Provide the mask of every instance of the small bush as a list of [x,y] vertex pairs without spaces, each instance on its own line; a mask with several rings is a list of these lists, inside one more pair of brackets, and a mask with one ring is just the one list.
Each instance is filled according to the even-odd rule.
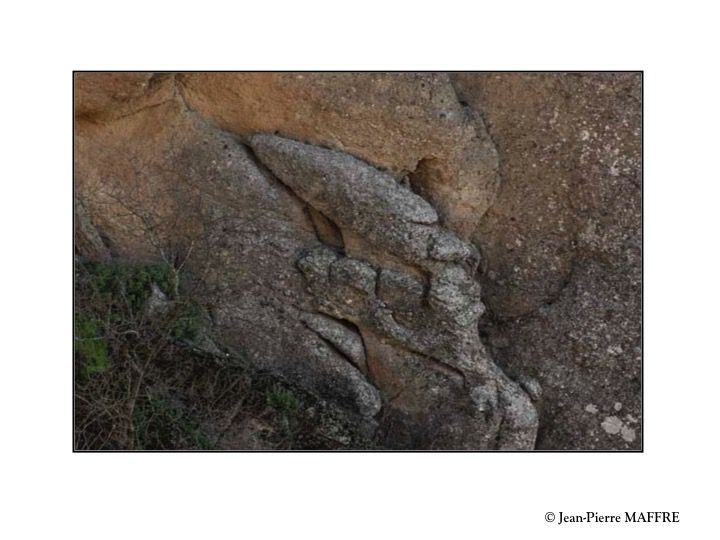
[[134,446],[139,449],[173,449],[177,448],[206,450],[214,448],[210,438],[201,428],[199,422],[195,419],[183,408],[164,398],[149,398],[140,402],[135,410],[134,416],[136,441]]
[[83,377],[88,377],[94,374],[106,371],[110,365],[108,345],[103,335],[101,335],[99,325],[95,321],[79,315],[75,317],[75,349],[81,358],[81,368]]
[[172,336],[176,339],[190,343],[194,343],[206,329],[206,318],[203,310],[196,302],[189,302],[179,313],[177,319],[174,323],[172,329]]
[[276,384],[267,390],[267,404],[278,412],[288,417],[294,416],[297,412],[299,408],[299,402],[294,393],[278,384]]
[[89,262],[82,265],[81,270],[88,279],[88,286],[107,306],[122,300],[131,313],[136,314],[141,312],[151,292],[151,287],[154,282],[165,294],[170,295],[174,294],[174,272],[168,265],[161,263],[153,263],[139,264],[112,262],[108,263],[95,263]]

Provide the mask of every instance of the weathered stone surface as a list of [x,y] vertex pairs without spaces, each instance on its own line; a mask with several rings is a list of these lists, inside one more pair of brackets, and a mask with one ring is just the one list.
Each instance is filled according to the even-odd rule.
[[[640,448],[641,396],[641,80],[639,74],[457,74],[452,77],[459,97],[482,114],[500,155],[502,186],[495,202],[483,218],[473,238],[484,256],[481,280],[490,314],[482,323],[497,358],[511,374],[536,377],[543,389],[539,448],[600,449]],[[618,402],[622,403],[624,421],[636,436],[607,433],[600,424]],[[588,413],[586,407],[592,405],[599,413]]]
[[[539,448],[640,448],[640,352],[640,79],[634,74],[191,74],[79,73],[75,79],[76,251],[85,257],[163,259],[182,268],[212,310],[214,329],[226,344],[252,360],[349,409],[376,429],[379,441],[396,448],[527,448],[534,437],[539,412]],[[477,321],[487,348],[478,339]]]
[[367,368],[366,357],[363,342],[357,332],[350,329],[344,324],[335,319],[318,314],[302,313],[300,318],[307,326],[335,347],[353,363],[363,374],[367,375]]
[[75,116],[85,120],[98,121],[114,119],[130,115],[144,108],[157,106],[174,98],[175,91],[174,76],[170,74],[136,73],[114,73],[110,72],[88,73],[79,72],[74,74]]
[[455,261],[469,264],[474,272],[478,257],[475,248],[439,227],[437,213],[424,199],[397,183],[394,178],[346,154],[270,135],[257,135],[250,138],[250,144],[257,155],[269,169],[302,199],[341,228],[349,231],[375,246],[381,246],[381,251],[427,269],[437,265],[434,261]]
[[[393,178],[347,155],[274,136],[260,135],[249,140],[257,156],[299,197],[335,222],[340,228],[368,238],[375,249],[367,253],[356,248],[349,250],[351,257],[325,246],[308,251],[297,261],[317,302],[317,309],[333,317],[355,323],[370,346],[367,359],[369,376],[386,398],[384,418],[409,437],[411,444],[439,448],[533,448],[538,418],[528,396],[493,365],[479,339],[477,325],[482,309],[480,288],[473,278],[478,256],[474,247],[438,225],[433,209],[419,196],[397,184]],[[387,252],[427,273],[427,286],[410,274],[382,267],[383,258],[377,259],[377,252]],[[391,445],[408,444],[386,429],[384,442]],[[388,397],[403,395],[403,400]]]
[[[333,399],[371,420],[381,408],[380,395],[359,369],[324,337],[302,322],[313,301],[304,290],[304,281],[294,262],[301,250],[320,243],[302,203],[267,173],[260,170],[245,147],[230,135],[223,133],[187,111],[179,99],[107,123],[80,119],[76,125],[76,186],[82,206],[93,219],[94,226],[109,243],[105,247],[113,256],[129,259],[159,259],[182,267],[195,281],[196,293],[212,312],[214,324],[224,344],[252,360],[257,366],[280,373],[303,387]],[[82,255],[93,257],[100,252],[90,250]]]
[[399,176],[410,175],[426,197],[441,214],[449,227],[463,238],[474,231],[480,218],[492,202],[498,185],[497,156],[480,117],[459,104],[447,74],[375,73],[237,73],[233,74],[195,73],[178,76],[180,88],[189,106],[227,130],[244,135],[261,133],[278,134],[292,139],[340,150]]
[[[344,257],[325,247],[319,247],[301,258],[298,265],[306,276],[310,290],[316,298],[318,310],[339,319],[352,321],[360,329],[368,349],[367,367],[370,378],[387,399],[381,423],[384,443],[392,447],[438,448],[497,448],[520,449],[533,447],[537,428],[537,415],[528,397],[493,364],[480,343],[476,328],[480,301],[477,286],[454,274],[465,271],[456,266],[450,274],[432,282],[430,290],[435,302],[416,300],[416,308],[408,317],[385,295],[382,299],[376,296],[376,270],[366,262]],[[392,272],[403,285],[414,280],[411,276],[397,277],[397,272]],[[397,296],[404,302],[406,289],[402,288]],[[393,282],[386,281],[385,288],[392,287]]]
[[76,198],[74,201],[74,229],[75,253],[85,256],[98,261],[105,261],[111,258],[109,250],[105,244],[87,211],[83,203]]

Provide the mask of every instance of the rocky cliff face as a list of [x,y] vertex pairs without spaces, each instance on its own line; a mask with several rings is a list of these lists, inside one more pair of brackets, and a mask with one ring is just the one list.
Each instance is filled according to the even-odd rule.
[[197,284],[222,342],[257,364],[347,408],[379,443],[389,448],[532,449],[640,448],[640,81],[637,75],[405,74],[220,74],[78,73],[75,80],[76,251],[87,258],[161,259],[183,269]]

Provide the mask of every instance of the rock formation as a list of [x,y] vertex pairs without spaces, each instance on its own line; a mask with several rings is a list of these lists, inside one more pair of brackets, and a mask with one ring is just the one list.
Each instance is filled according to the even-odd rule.
[[[639,81],[636,75],[404,74],[130,74],[78,73],[75,82],[76,251],[87,258],[161,259],[181,268],[196,287],[225,346],[322,397],[343,405],[382,446],[401,449],[526,449],[539,448],[636,448],[640,444],[639,333],[640,212],[639,203]],[[623,429],[606,429],[610,415]]]
[[284,183],[305,202],[338,226],[342,239],[349,239],[344,253],[325,245],[302,255],[298,262],[319,311],[336,319],[350,322],[360,330],[367,351],[365,375],[386,398],[380,421],[385,445],[406,448],[533,448],[538,420],[529,398],[493,364],[480,342],[477,326],[482,309],[479,286],[473,278],[479,262],[478,250],[438,224],[438,215],[428,203],[390,176],[348,155],[273,136],[257,135],[249,141],[258,158]]

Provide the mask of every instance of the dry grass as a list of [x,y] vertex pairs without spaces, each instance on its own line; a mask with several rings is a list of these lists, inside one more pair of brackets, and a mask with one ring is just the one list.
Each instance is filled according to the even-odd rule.
[[[351,416],[272,375],[254,369],[235,354],[214,346],[209,320],[203,307],[192,299],[191,287],[178,286],[172,271],[161,264],[97,263],[79,262],[76,266],[75,327],[75,448],[81,450],[332,449],[369,447],[370,443],[357,434]],[[167,294],[165,301],[151,300],[153,285]]]

